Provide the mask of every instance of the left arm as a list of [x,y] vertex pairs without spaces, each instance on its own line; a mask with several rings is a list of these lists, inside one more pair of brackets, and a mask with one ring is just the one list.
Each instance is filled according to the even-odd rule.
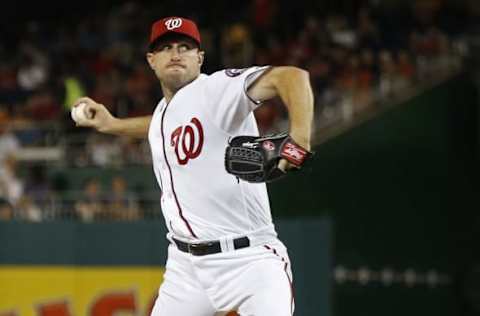
[[312,90],[309,79],[309,72],[292,66],[284,66],[282,67],[275,67],[259,78],[247,91],[248,95],[255,100],[264,101],[279,96],[288,110],[290,125],[289,133],[296,143],[309,151],[311,147],[310,140],[313,117],[313,108],[314,102]]

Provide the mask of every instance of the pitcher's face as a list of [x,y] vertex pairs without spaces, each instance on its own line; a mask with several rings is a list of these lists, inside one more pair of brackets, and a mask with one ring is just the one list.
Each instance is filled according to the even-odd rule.
[[198,46],[193,41],[183,37],[173,37],[168,39],[161,41],[153,48],[151,52],[147,53],[147,59],[152,69],[154,70],[157,77],[164,85],[171,89],[177,90],[194,80],[200,73],[201,66],[204,58],[204,52],[199,50]]

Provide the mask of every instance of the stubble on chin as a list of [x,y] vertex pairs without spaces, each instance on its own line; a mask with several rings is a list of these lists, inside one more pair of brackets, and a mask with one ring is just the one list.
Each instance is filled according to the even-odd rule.
[[177,73],[179,74],[169,74],[161,78],[163,85],[167,87],[171,90],[176,90],[180,89],[184,84],[185,86],[185,74],[181,74]]
[[163,85],[173,91],[176,91],[180,89],[195,79],[195,77],[191,78],[185,73],[171,73],[162,78],[161,80]]

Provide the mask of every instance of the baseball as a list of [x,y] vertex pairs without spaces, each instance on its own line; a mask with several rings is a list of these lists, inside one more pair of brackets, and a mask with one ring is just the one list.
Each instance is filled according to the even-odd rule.
[[71,116],[73,120],[77,123],[81,123],[86,121],[88,120],[86,112],[86,103],[83,102],[78,105],[79,106],[73,107],[72,106],[71,112]]

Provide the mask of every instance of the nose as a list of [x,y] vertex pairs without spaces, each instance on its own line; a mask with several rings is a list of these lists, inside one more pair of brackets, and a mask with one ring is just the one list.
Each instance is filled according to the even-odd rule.
[[171,60],[177,61],[180,60],[180,54],[177,48],[173,48],[171,51]]
[[177,50],[172,50],[171,58],[174,59],[179,59],[180,57],[180,55]]

